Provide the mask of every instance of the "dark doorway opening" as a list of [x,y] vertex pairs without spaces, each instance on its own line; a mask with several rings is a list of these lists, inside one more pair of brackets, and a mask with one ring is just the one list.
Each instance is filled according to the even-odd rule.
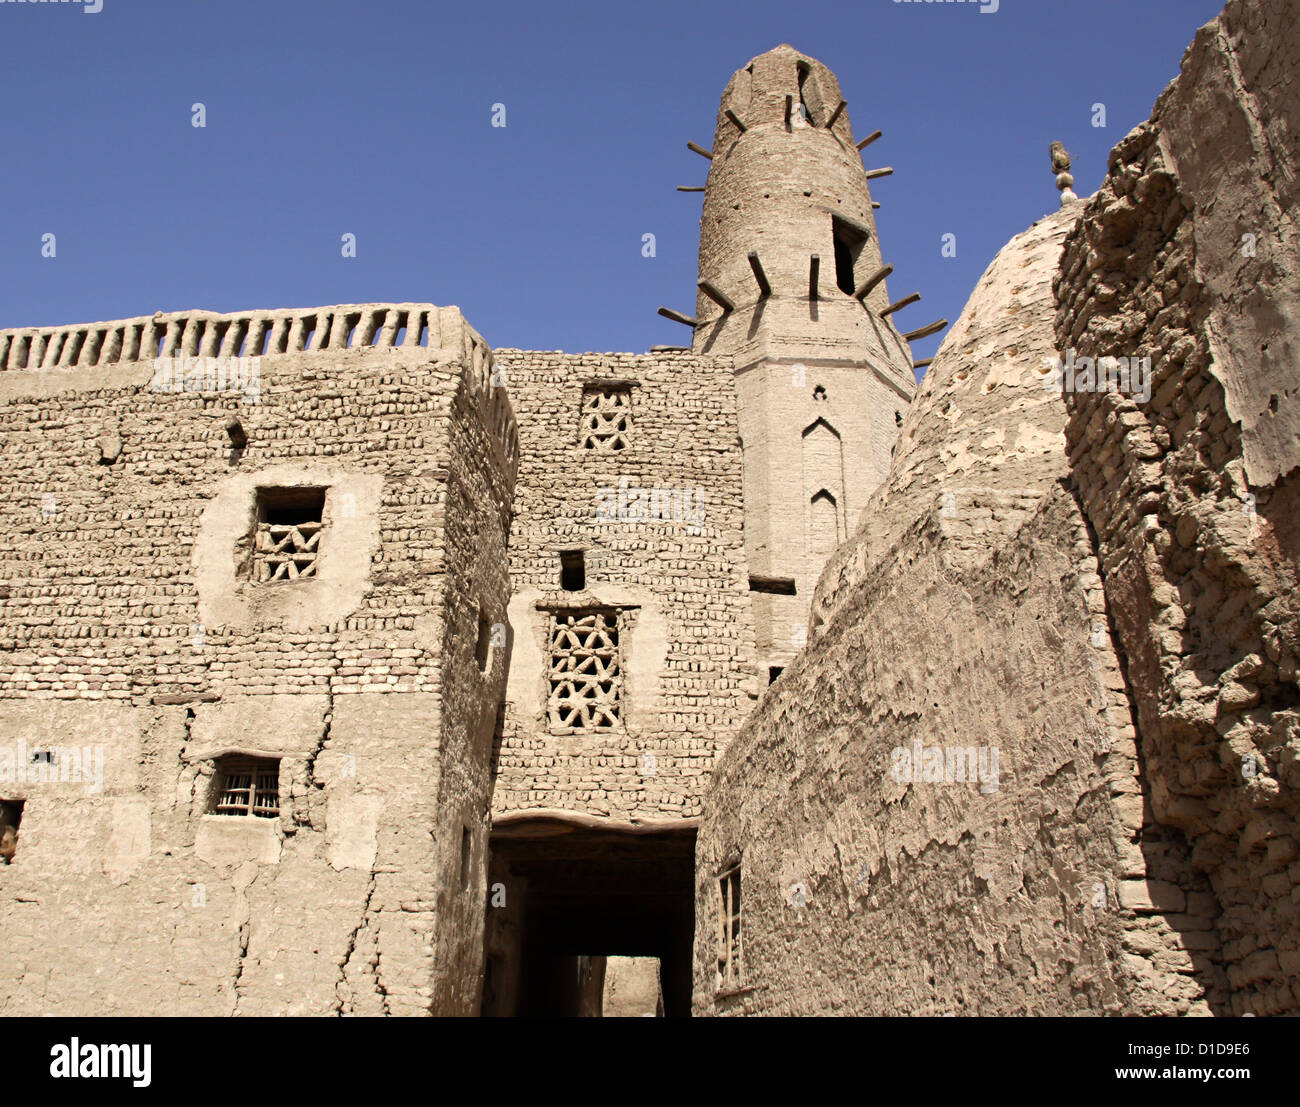
[[497,905],[490,894],[485,937],[485,984],[482,1011],[485,1016],[566,1017],[600,1013],[600,981],[605,958],[658,959],[662,1011],[665,1016],[690,1016],[694,933],[694,823],[654,830],[619,823],[610,828],[589,825],[598,821],[582,817],[542,816],[512,819],[493,828],[491,882]]
[[868,238],[863,231],[840,219],[832,217],[833,237],[837,287],[845,294],[852,296],[856,290],[855,285],[855,276],[859,259]]

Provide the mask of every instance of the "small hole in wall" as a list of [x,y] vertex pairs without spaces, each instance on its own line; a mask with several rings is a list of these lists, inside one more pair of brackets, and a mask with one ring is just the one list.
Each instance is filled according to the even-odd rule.
[[566,591],[582,591],[586,588],[585,571],[585,555],[582,549],[560,551],[561,570],[560,577],[561,588]]
[[901,426],[903,422],[903,418],[901,412],[896,410],[895,413],[895,419],[896,425]]
[[470,863],[471,855],[471,833],[468,826],[462,826],[461,848],[460,855],[460,886],[463,891],[469,884]]
[[0,800],[0,862],[7,864],[11,863],[16,851],[16,844],[24,806],[24,800]]
[[1277,394],[1271,394],[1268,406],[1271,413],[1277,413],[1279,406],[1278,398]]
[[476,661],[481,672],[486,672],[488,668],[492,633],[492,625],[484,611],[480,610],[478,617],[477,637],[475,651]]
[[784,667],[777,666],[769,667],[769,685],[773,684],[781,675],[784,671]]

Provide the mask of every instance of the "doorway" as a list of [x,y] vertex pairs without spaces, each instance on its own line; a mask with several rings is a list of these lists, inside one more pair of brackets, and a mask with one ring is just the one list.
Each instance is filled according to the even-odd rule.
[[[488,916],[485,928],[484,1016],[564,1017],[661,1012],[669,1017],[690,1015],[694,926],[694,819],[654,828],[579,815],[522,813],[497,820],[492,833]],[[654,961],[658,967],[659,997],[649,996]]]

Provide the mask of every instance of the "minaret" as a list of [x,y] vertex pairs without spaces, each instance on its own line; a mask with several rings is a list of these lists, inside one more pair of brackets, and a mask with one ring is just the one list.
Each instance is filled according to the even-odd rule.
[[891,171],[866,171],[861,152],[880,132],[856,144],[835,74],[819,62],[783,44],[736,71],[722,96],[704,195],[699,258],[699,288],[692,346],[700,352],[734,354],[745,471],[745,532],[762,675],[782,666],[803,643],[813,589],[830,552],[852,532],[869,495],[885,476],[899,423],[915,389],[911,349],[896,329],[874,217],[868,180]]

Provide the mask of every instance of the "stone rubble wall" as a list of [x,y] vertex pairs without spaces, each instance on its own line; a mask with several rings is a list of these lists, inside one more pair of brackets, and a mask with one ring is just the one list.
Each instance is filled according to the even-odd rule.
[[1296,584],[1300,542],[1300,402],[1294,380],[1300,285],[1295,172],[1299,99],[1292,71],[1300,49],[1300,19],[1290,3],[1233,0],[1219,19],[1201,29],[1183,61],[1183,73],[1158,101],[1151,120],[1130,133],[1111,154],[1108,177],[1067,244],[1057,285],[1057,345],[1083,356],[1149,356],[1152,364],[1152,396],[1087,391],[1067,395],[1072,476],[1099,542],[1101,569],[1135,701],[1150,811],[1147,833],[1179,841],[1199,879],[1210,881],[1227,988],[1222,1013],[1272,1015],[1300,1010],[1300,837],[1296,832],[1300,778],[1300,591]]

